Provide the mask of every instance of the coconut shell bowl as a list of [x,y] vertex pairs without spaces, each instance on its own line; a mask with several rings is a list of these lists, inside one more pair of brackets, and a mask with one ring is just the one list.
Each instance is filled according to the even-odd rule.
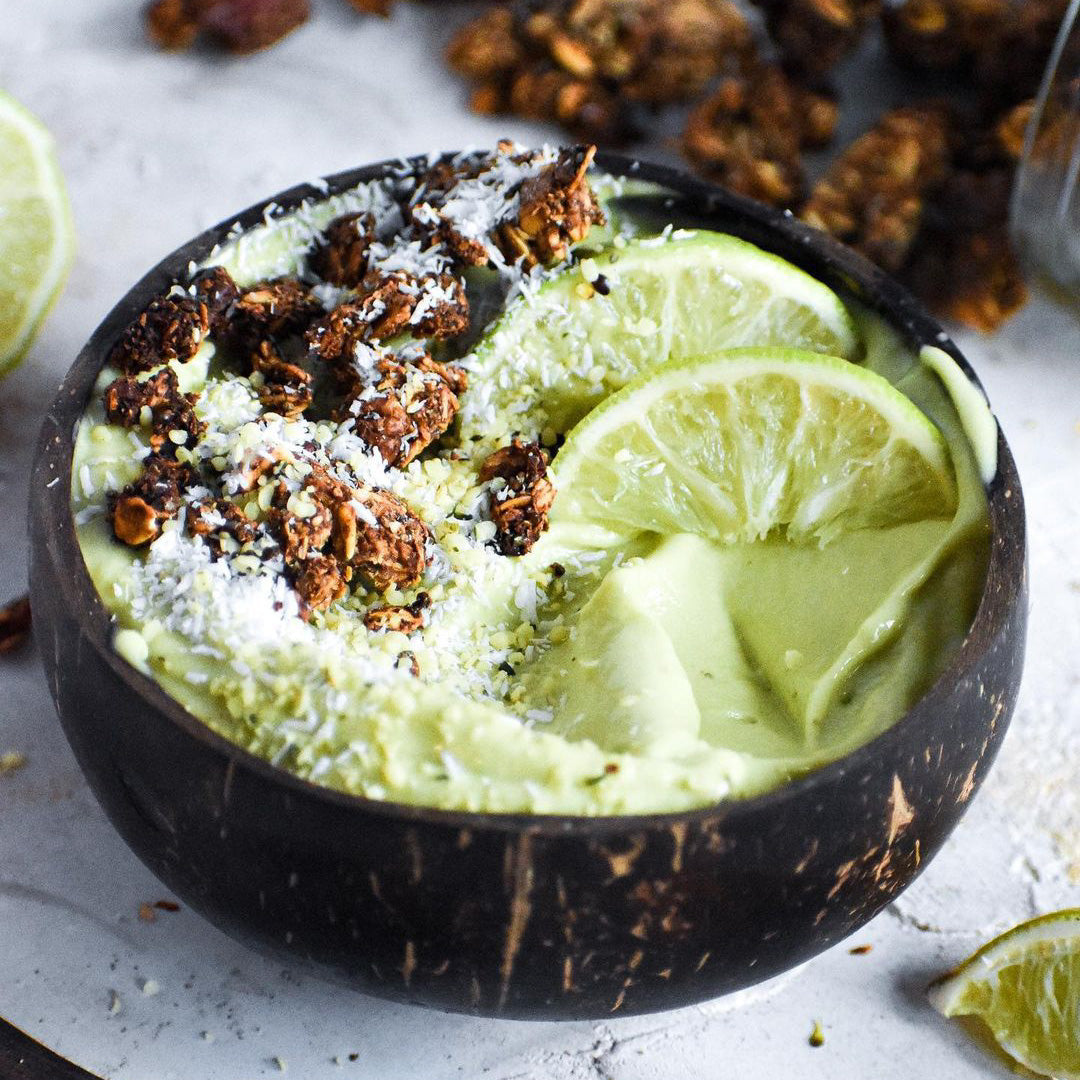
[[[863,747],[768,794],[676,813],[602,818],[451,812],[347,796],[298,778],[218,736],[112,650],[110,621],[82,561],[70,504],[73,433],[112,342],[145,305],[223,241],[236,220],[245,228],[325,192],[303,184],[266,200],[168,255],[121,299],[79,354],[46,418],[34,468],[30,513],[34,626],[51,690],[68,739],[95,794],[124,840],[169,889],[231,936],[372,995],[454,1011],[514,1018],[573,1019],[671,1009],[739,990],[800,964],[860,928],[907,887],[940,849],[986,776],[1005,734],[1020,683],[1026,622],[1025,522],[1021,489],[1009,447],[999,434],[999,468],[988,490],[992,540],[988,576],[973,625],[950,666],[898,723]],[[934,320],[898,285],[855,253],[784,215],[673,171],[612,155],[600,156],[602,169],[670,188],[681,219],[735,234],[792,262],[883,314],[915,347],[932,342],[950,352],[973,382],[976,376]],[[400,170],[399,161],[354,169],[328,179],[332,192]]]

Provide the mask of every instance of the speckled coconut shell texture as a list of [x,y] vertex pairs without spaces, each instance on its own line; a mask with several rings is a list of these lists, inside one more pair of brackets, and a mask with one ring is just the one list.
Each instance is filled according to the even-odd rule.
[[[1012,713],[1021,676],[1026,616],[1025,527],[1021,490],[1009,448],[1001,438],[998,474],[989,489],[993,544],[986,589],[972,629],[955,660],[922,701],[889,731],[846,757],[770,794],[683,813],[600,819],[455,813],[383,803],[334,793],[281,771],[214,734],[111,650],[109,620],[82,563],[69,504],[73,432],[111,342],[149,299],[203,259],[236,218],[171,254],[131,290],[94,334],[67,376],[44,425],[32,483],[31,572],[35,633],[62,723],[91,786],[123,838],[172,891],[232,936],[278,954],[288,964],[309,963],[353,987],[383,997],[483,1015],[546,1019],[614,1016],[673,1008],[738,990],[799,964],[858,929],[901,892],[942,846],[990,768]],[[913,345],[940,344],[975,378],[941,329],[904,290],[860,257],[791,218],[677,173],[607,154],[598,163],[610,172],[665,184],[679,194],[679,214],[748,239],[865,300],[903,330]],[[332,192],[384,175],[389,165],[375,165],[330,178]],[[267,200],[285,209],[323,193],[306,184]],[[245,227],[263,220],[265,202],[238,216]]]

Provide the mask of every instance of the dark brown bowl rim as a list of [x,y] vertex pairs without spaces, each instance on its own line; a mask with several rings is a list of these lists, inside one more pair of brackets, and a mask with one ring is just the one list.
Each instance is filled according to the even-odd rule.
[[[156,682],[126,662],[112,647],[112,620],[90,578],[78,544],[70,502],[75,425],[103,365],[106,346],[151,297],[206,258],[233,234],[285,215],[305,201],[320,201],[364,182],[414,171],[426,161],[426,156],[381,161],[294,186],[229,217],[184,244],[146,273],[106,315],[66,374],[43,426],[34,465],[35,504],[50,520],[70,573],[59,573],[57,585],[80,621],[83,637],[132,691],[188,734],[229,759],[229,768],[243,767],[310,798],[372,814],[450,828],[544,835],[610,834],[722,818],[729,820],[761,813],[854,772],[894,750],[917,712],[930,704],[947,701],[993,635],[994,599],[988,584],[1011,561],[992,543],[986,583],[972,625],[952,662],[919,700],[887,730],[841,757],[758,796],[724,799],[687,810],[627,815],[587,815],[447,810],[344,793],[305,779],[259,757],[216,732],[184,708]],[[796,220],[789,211],[779,211],[672,168],[605,151],[596,156],[597,165],[614,176],[656,183],[689,200],[703,213],[724,211],[744,217],[753,229],[773,234],[793,262],[805,250],[819,278],[824,267],[833,284],[857,294],[860,300],[881,313],[916,349],[930,343],[949,353],[984,396],[978,377],[945,331],[906,289],[868,260],[825,233]],[[1012,464],[1010,450],[998,426],[998,470],[988,487],[993,541],[997,516],[1024,512],[1018,483],[1006,494],[1001,489],[1002,463]],[[1023,574],[1024,558],[1011,563]]]

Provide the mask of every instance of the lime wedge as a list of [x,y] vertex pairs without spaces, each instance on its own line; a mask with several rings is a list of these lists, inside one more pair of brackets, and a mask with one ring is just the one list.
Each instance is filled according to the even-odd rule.
[[70,208],[52,137],[42,124],[11,98],[0,91],[0,377],[21,361],[61,288],[70,268],[74,247]]
[[553,466],[557,495],[551,521],[600,526],[620,532],[691,533],[722,542],[751,541],[781,530],[790,540],[826,542],[841,531],[952,515],[956,507],[956,486],[945,440],[931,421],[885,379],[843,359],[800,350],[748,347],[688,361],[669,362],[616,392],[570,432]]
[[[470,363],[473,386],[493,386],[502,410],[563,433],[607,395],[658,364],[737,346],[784,345],[855,359],[861,346],[852,318],[835,292],[795,266],[750,244],[724,234],[702,231],[613,247],[563,273],[511,308],[477,349]],[[475,434],[484,435],[483,416],[475,417]],[[472,436],[467,405],[465,437]]]
[[998,1044],[1008,1055],[1033,1072],[1063,1080],[1080,1080],[1080,909],[1071,909],[1039,917],[1017,926],[982,947],[956,969],[930,985],[929,998],[934,1007],[945,1016],[976,1016],[986,1023]]

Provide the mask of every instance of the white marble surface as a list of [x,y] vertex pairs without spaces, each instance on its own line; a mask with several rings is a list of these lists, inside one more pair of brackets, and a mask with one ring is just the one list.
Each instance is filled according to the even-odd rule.
[[[1080,320],[1040,299],[994,338],[960,337],[986,384],[1019,462],[1030,508],[1032,606],[1028,669],[1017,715],[998,764],[946,849],[913,888],[855,938],[794,973],[746,994],[676,1013],[595,1024],[528,1024],[453,1017],[380,1003],[295,974],[246,951],[186,910],[140,922],[138,905],[167,895],[117,838],[90,795],[62,738],[33,650],[0,662],[0,749],[26,753],[26,767],[0,779],[0,1014],[109,1080],[235,1080],[280,1075],[276,1057],[298,1078],[527,1080],[772,1078],[783,1073],[837,1080],[1008,1075],[958,1027],[938,1019],[922,997],[925,983],[991,933],[1031,914],[1080,902]],[[0,85],[34,109],[56,133],[74,204],[80,251],[69,286],[23,369],[0,385],[0,599],[24,591],[26,478],[37,422],[58,380],[93,327],[130,283],[167,251],[214,221],[296,180],[386,156],[488,141],[506,132],[528,142],[551,134],[525,123],[481,121],[464,111],[461,88],[441,69],[436,52],[467,8],[403,7],[386,23],[356,19],[342,0],[315,0],[318,18],[275,51],[247,60],[158,55],[145,46],[132,0],[36,0],[7,6],[0,21]],[[826,1045],[814,1050],[806,1041],[815,1020],[823,1026]],[[867,955],[849,955],[848,944],[872,943]],[[156,996],[141,992],[147,978],[161,986]]]

